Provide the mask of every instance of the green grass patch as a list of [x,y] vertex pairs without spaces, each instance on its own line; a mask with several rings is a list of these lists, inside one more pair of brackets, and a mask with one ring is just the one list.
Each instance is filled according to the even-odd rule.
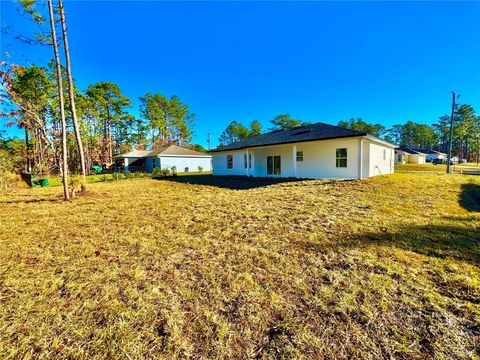
[[273,181],[205,176],[171,178],[160,181],[148,178],[120,181],[92,182],[86,194],[67,203],[61,200],[61,187],[24,189],[0,193],[0,358],[286,358],[478,358],[480,311],[480,223],[479,200],[480,177],[428,173],[401,173],[359,181]]

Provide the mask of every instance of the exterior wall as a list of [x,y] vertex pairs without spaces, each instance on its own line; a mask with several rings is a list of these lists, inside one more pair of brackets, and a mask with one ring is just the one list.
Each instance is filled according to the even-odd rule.
[[[247,175],[247,171],[244,167],[244,153],[246,153],[246,150],[233,150],[235,151],[230,151],[214,153],[212,157],[212,164],[213,168],[212,173],[214,175]],[[227,155],[233,155],[233,168],[228,170],[227,166]]]
[[[296,178],[325,179],[333,178],[344,179],[357,179],[359,175],[359,138],[351,138],[349,139],[341,139],[280,145],[258,148],[252,148],[248,150],[252,157],[252,168],[248,170],[248,175],[262,177],[295,177],[294,160],[296,163]],[[246,149],[231,151],[213,153],[213,175],[247,175],[247,170],[244,165],[244,155],[247,151]],[[281,175],[267,175],[267,156],[281,156]],[[363,177],[368,177],[370,172],[368,159],[372,144],[364,139],[363,144]],[[336,150],[340,148],[347,148],[347,168],[336,168]],[[303,151],[303,161],[296,161],[296,153],[294,155],[294,145],[297,151]],[[227,169],[227,155],[233,155],[233,169]],[[393,149],[387,147],[388,159],[392,159]],[[388,174],[392,171],[388,162]]]
[[160,156],[160,165],[159,165],[162,169],[165,168],[171,169],[174,165],[178,172],[184,172],[187,167],[189,172],[199,172],[198,166],[203,167],[203,171],[211,171],[212,167],[212,159],[209,157],[196,157],[174,156]]
[[442,160],[446,159],[446,155],[440,154],[428,154],[426,157],[426,161],[429,162],[430,162],[436,159],[442,159]]
[[364,177],[370,177],[380,175],[390,174],[394,172],[393,163],[394,165],[394,149],[389,147],[383,146],[379,144],[373,143],[369,143],[369,149],[368,153],[370,158],[368,175],[364,173]]
[[[344,139],[330,140],[307,143],[301,143],[297,144],[297,151],[303,151],[303,162],[297,162],[297,177],[302,178],[315,178],[322,179],[326,178],[355,179],[359,177],[359,138],[353,138],[351,139]],[[347,168],[336,168],[336,148],[347,148]]]
[[153,160],[155,160],[155,167],[159,167],[160,165],[159,159],[155,157],[146,157],[146,171],[148,172],[152,172],[153,170]]
[[426,156],[424,155],[412,154],[408,156],[408,163],[413,164],[425,164],[426,160]]
[[[280,145],[267,147],[251,148],[248,151],[252,158],[252,168],[247,171],[244,166],[244,154],[248,153],[246,149],[213,153],[213,175],[248,175],[260,177],[290,177],[324,179],[328,178],[349,179],[358,179],[360,174],[359,152],[362,148],[362,177],[365,178],[373,176],[393,173],[394,151],[392,147],[364,139],[360,144],[360,138],[351,138],[347,139],[340,139]],[[281,156],[281,175],[267,175],[267,156]],[[336,150],[340,148],[347,148],[347,168],[336,168]],[[233,169],[227,169],[227,155],[233,155]],[[296,161],[296,154],[299,150],[303,152],[303,161]],[[294,165],[294,160],[296,164],[296,171]]]

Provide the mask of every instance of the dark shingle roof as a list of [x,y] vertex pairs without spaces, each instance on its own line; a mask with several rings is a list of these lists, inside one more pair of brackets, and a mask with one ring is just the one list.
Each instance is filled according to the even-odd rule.
[[215,149],[210,152],[234,150],[250,147],[255,147],[280,144],[293,143],[320,140],[354,137],[367,135],[366,133],[339,127],[323,123],[317,123],[285,130],[277,130],[261,134],[253,137],[247,138],[220,148]]
[[418,151],[425,154],[433,154],[444,155],[448,155],[439,151],[429,149],[427,150],[418,149],[420,150],[416,150]]
[[401,151],[410,154],[415,155],[417,154],[422,155],[426,155],[426,154],[420,151],[407,148],[403,148],[401,147],[397,149],[397,151]]

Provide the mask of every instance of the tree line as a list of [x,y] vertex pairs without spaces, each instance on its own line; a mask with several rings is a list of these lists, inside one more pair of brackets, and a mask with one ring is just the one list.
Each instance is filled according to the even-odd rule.
[[[63,181],[65,200],[70,197],[68,188],[70,172],[81,174],[81,191],[85,190],[87,173],[93,165],[112,164],[114,154],[130,151],[134,146],[139,149],[163,147],[171,144],[190,145],[195,116],[178,96],[168,96],[157,93],[147,93],[139,98],[140,103],[139,116],[132,115],[132,100],[123,94],[119,86],[112,82],[101,81],[90,85],[82,92],[76,85],[71,70],[65,13],[62,0],[54,4],[52,0],[48,0],[48,14],[41,14],[42,7],[34,0],[22,0],[21,4],[25,13],[39,25],[49,25],[49,32],[35,33],[35,40],[23,40],[33,44],[51,46],[54,58],[45,66],[21,66],[4,61],[0,62],[0,105],[0,118],[7,119],[7,125],[21,128],[25,135],[24,146],[20,146],[18,139],[6,139],[5,133],[1,142],[4,158],[6,153],[12,157],[9,161],[14,169],[43,176],[50,174],[60,174]],[[21,151],[25,160],[21,170],[17,157]],[[63,60],[60,54],[61,47],[64,51]]]
[[[377,123],[369,123],[360,118],[354,118],[339,121],[337,126],[367,133],[406,148],[422,150],[432,149],[446,153],[448,149],[450,122],[450,115],[442,115],[433,125],[408,121],[403,124],[396,124],[389,128]],[[453,127],[452,154],[471,161],[479,162],[480,152],[480,117],[471,105],[463,104],[455,111]],[[252,121],[248,127],[235,120],[233,120],[222,133],[219,139],[220,147],[243,139],[264,133],[262,125],[258,120]],[[280,114],[270,120],[271,126],[267,131],[292,128],[309,124],[309,122],[294,119],[288,114]]]

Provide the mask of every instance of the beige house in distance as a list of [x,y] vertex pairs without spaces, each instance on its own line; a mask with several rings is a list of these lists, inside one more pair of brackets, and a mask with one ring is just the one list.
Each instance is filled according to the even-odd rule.
[[425,164],[426,160],[427,154],[421,152],[416,150],[405,148],[398,148],[396,149],[395,150],[395,164]]

